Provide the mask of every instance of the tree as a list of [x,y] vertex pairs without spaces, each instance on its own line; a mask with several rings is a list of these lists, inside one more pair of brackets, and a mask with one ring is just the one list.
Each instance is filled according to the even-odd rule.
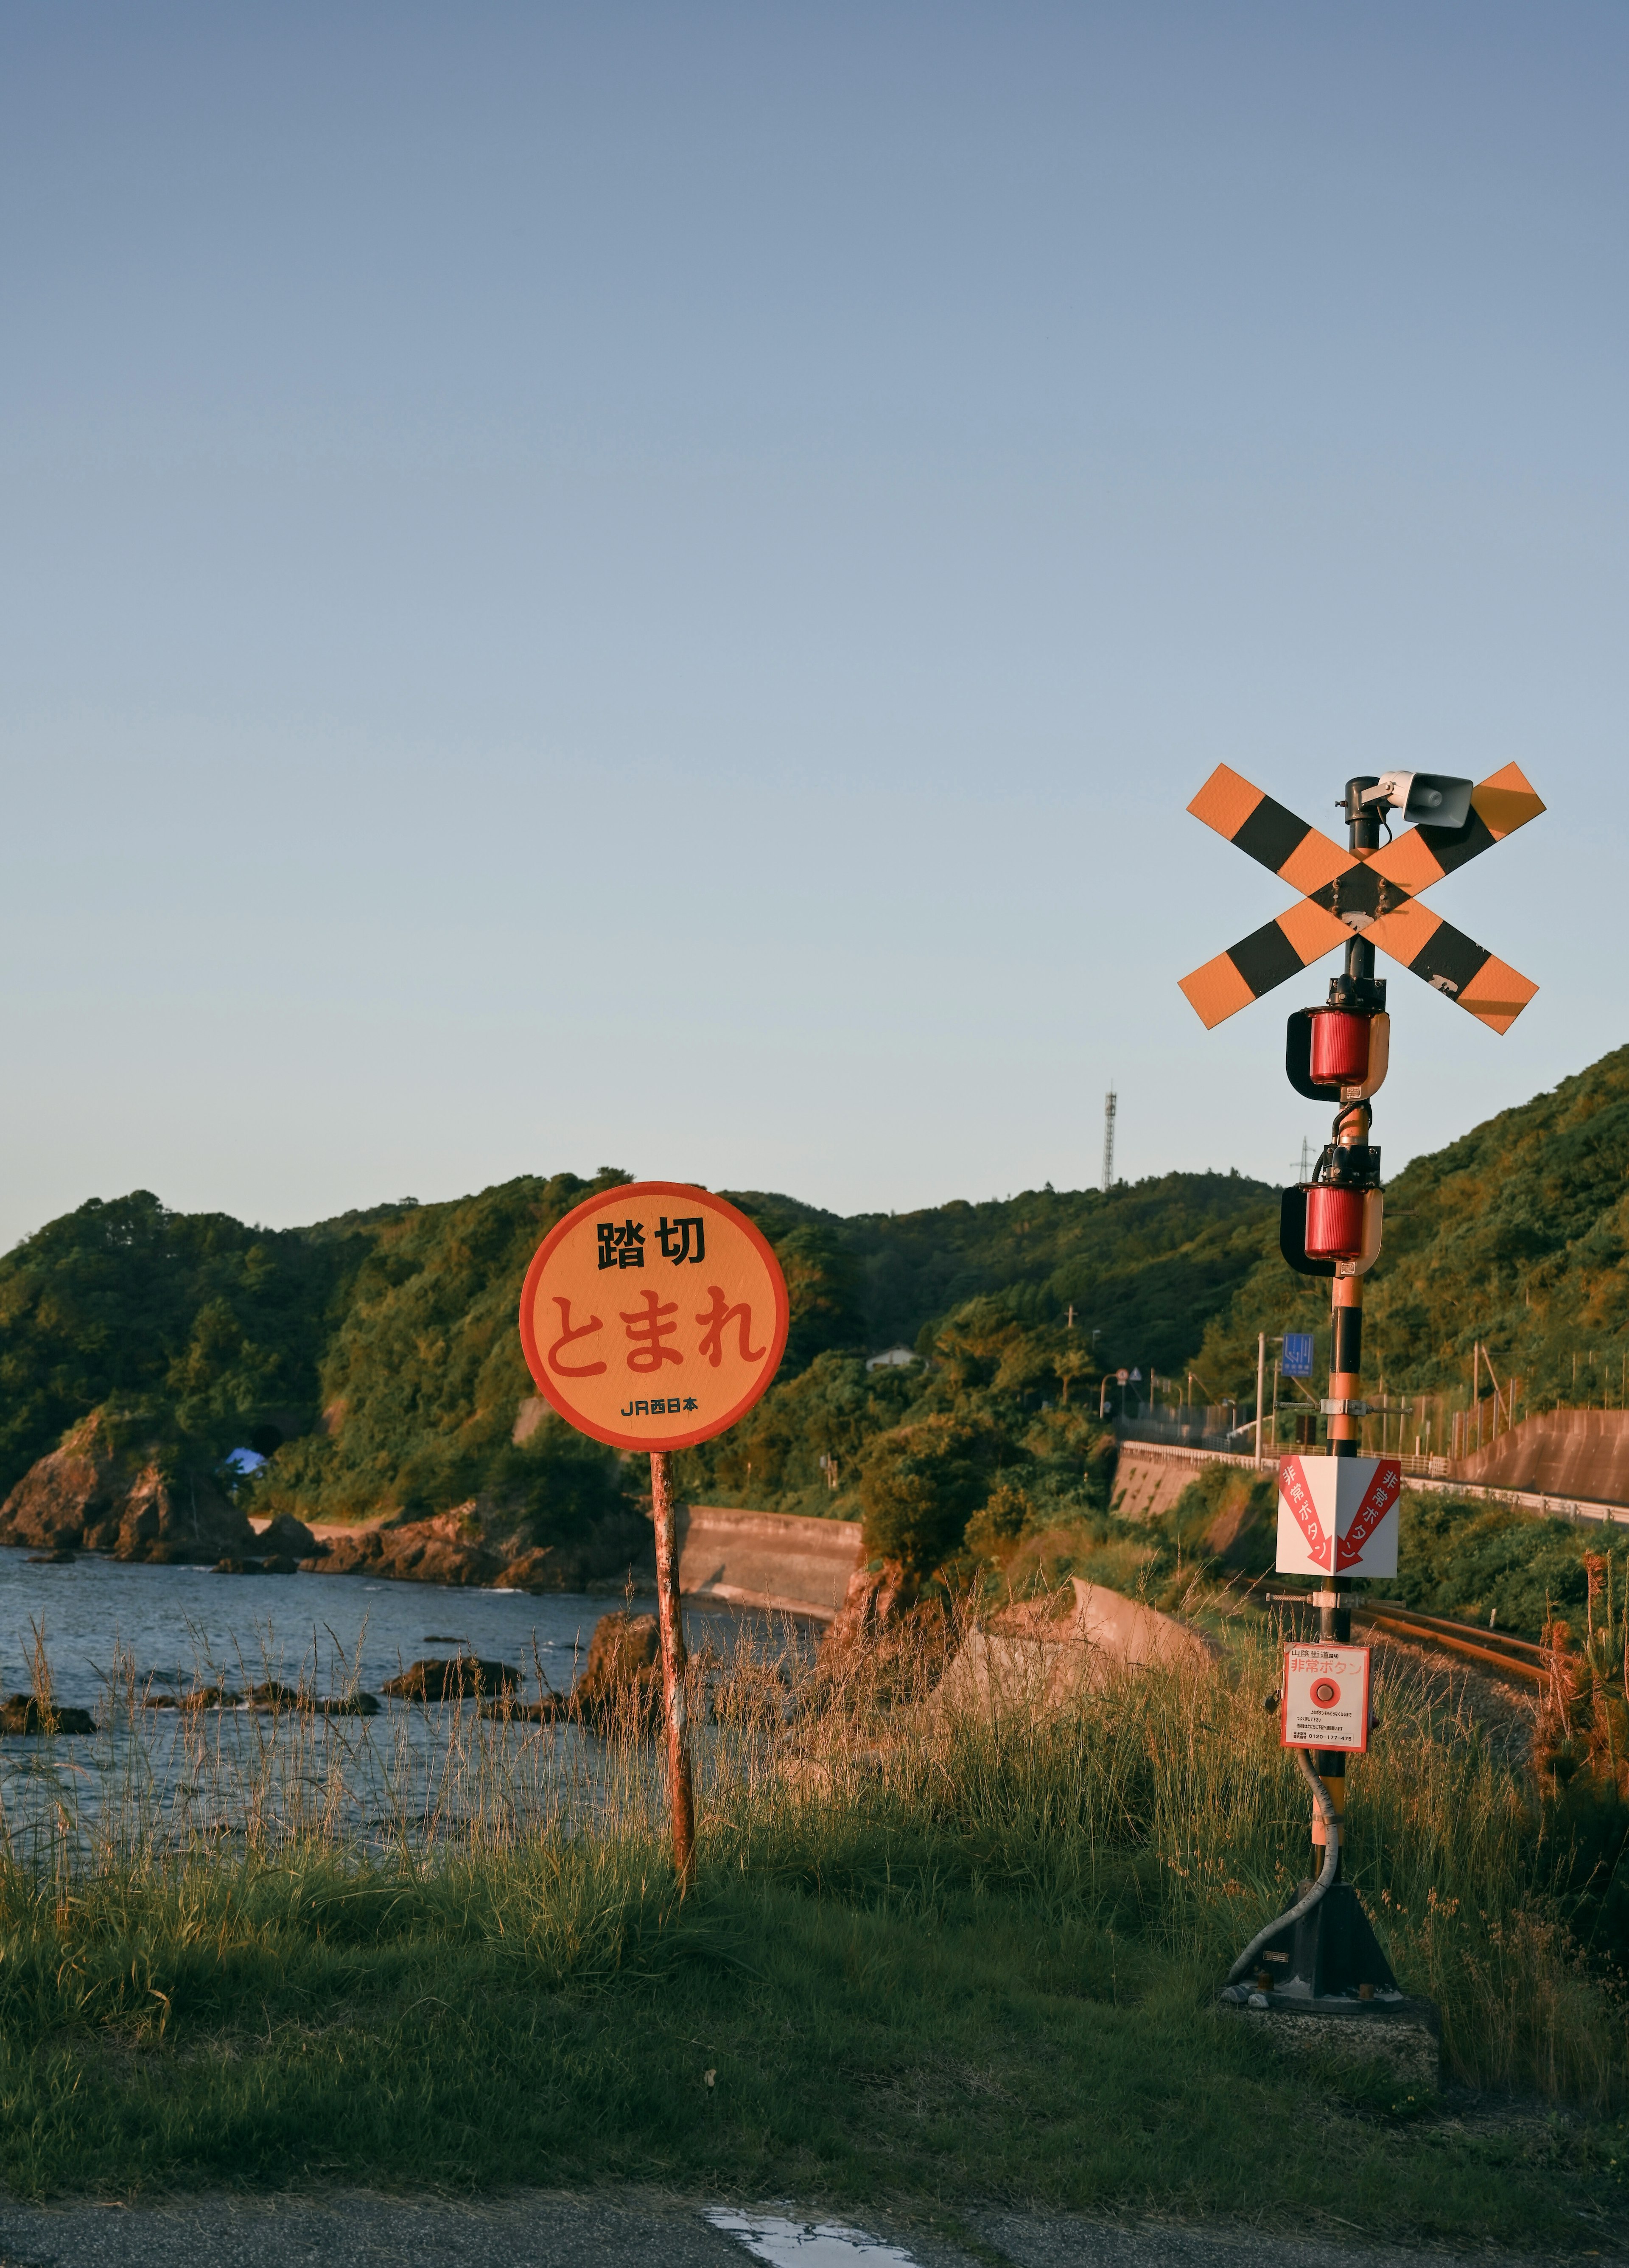
[[931,1573],[960,1548],[971,1513],[987,1497],[992,1443],[987,1428],[936,1417],[881,1436],[868,1455],[861,1481],[864,1542],[871,1555],[897,1564],[917,1580]]

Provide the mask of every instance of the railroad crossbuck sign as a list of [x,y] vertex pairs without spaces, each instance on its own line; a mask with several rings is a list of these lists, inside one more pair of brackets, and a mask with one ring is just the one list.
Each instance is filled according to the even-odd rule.
[[1370,1651],[1368,1647],[1309,1643],[1288,1646],[1285,1651],[1281,1691],[1281,1746],[1317,1750],[1366,1752],[1370,1720]]
[[1346,1577],[1390,1577],[1397,1572],[1401,1474],[1398,1460],[1291,1455],[1280,1460],[1276,1572]]
[[1189,806],[1189,811],[1302,894],[1301,902],[1180,981],[1182,990],[1208,1029],[1356,935],[1384,952],[1501,1035],[1536,992],[1537,986],[1419,902],[1420,894],[1540,814],[1545,807],[1514,762],[1483,780],[1471,792],[1470,821],[1462,828],[1417,826],[1362,857],[1343,849],[1227,767],[1220,765]]
[[620,1449],[662,1451],[689,1447],[724,1431],[759,1398],[775,1375],[789,1330],[789,1295],[780,1266],[761,1232],[736,1206],[694,1186],[657,1182],[627,1184],[599,1193],[569,1212],[546,1238],[531,1262],[521,1297],[520,1329],[526,1360],[541,1394],[575,1427]]

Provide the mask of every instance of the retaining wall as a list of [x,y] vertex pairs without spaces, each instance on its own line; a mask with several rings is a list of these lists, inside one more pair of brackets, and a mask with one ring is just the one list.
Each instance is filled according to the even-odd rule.
[[682,1594],[830,1620],[836,1614],[860,1557],[862,1530],[859,1523],[699,1506],[676,1507],[676,1525],[679,1545],[679,1582]]
[[1629,1505],[1629,1410],[1559,1410],[1530,1416],[1491,1444],[1460,1459],[1453,1469],[1456,1476],[1473,1484],[1618,1506]]

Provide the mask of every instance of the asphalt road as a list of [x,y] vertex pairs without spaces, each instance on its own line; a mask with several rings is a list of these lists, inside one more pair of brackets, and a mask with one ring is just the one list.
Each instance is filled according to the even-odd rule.
[[[1282,2238],[1240,2227],[1200,2229],[1152,2222],[1112,2224],[1068,2217],[994,2212],[977,2216],[960,2244],[867,2213],[859,2242],[842,2241],[830,2224],[788,2202],[737,2213],[693,2201],[643,2195],[591,2198],[525,2191],[484,2202],[388,2198],[352,2191],[300,2198],[209,2196],[138,2206],[78,2202],[43,2206],[0,2200],[0,2268],[733,2268],[756,2260],[783,2268],[1449,2268],[1449,2256],[1365,2246],[1333,2230],[1320,2239]],[[740,2224],[737,2232],[709,2224],[708,2213]],[[1494,2255],[1479,2253],[1482,2268],[1500,2268]]]

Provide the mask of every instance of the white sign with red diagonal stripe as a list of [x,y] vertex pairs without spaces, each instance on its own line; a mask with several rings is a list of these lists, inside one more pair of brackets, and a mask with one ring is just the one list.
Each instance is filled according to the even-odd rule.
[[1280,1459],[1276,1565],[1277,1572],[1384,1578],[1397,1573],[1401,1473],[1398,1460],[1291,1456]]

